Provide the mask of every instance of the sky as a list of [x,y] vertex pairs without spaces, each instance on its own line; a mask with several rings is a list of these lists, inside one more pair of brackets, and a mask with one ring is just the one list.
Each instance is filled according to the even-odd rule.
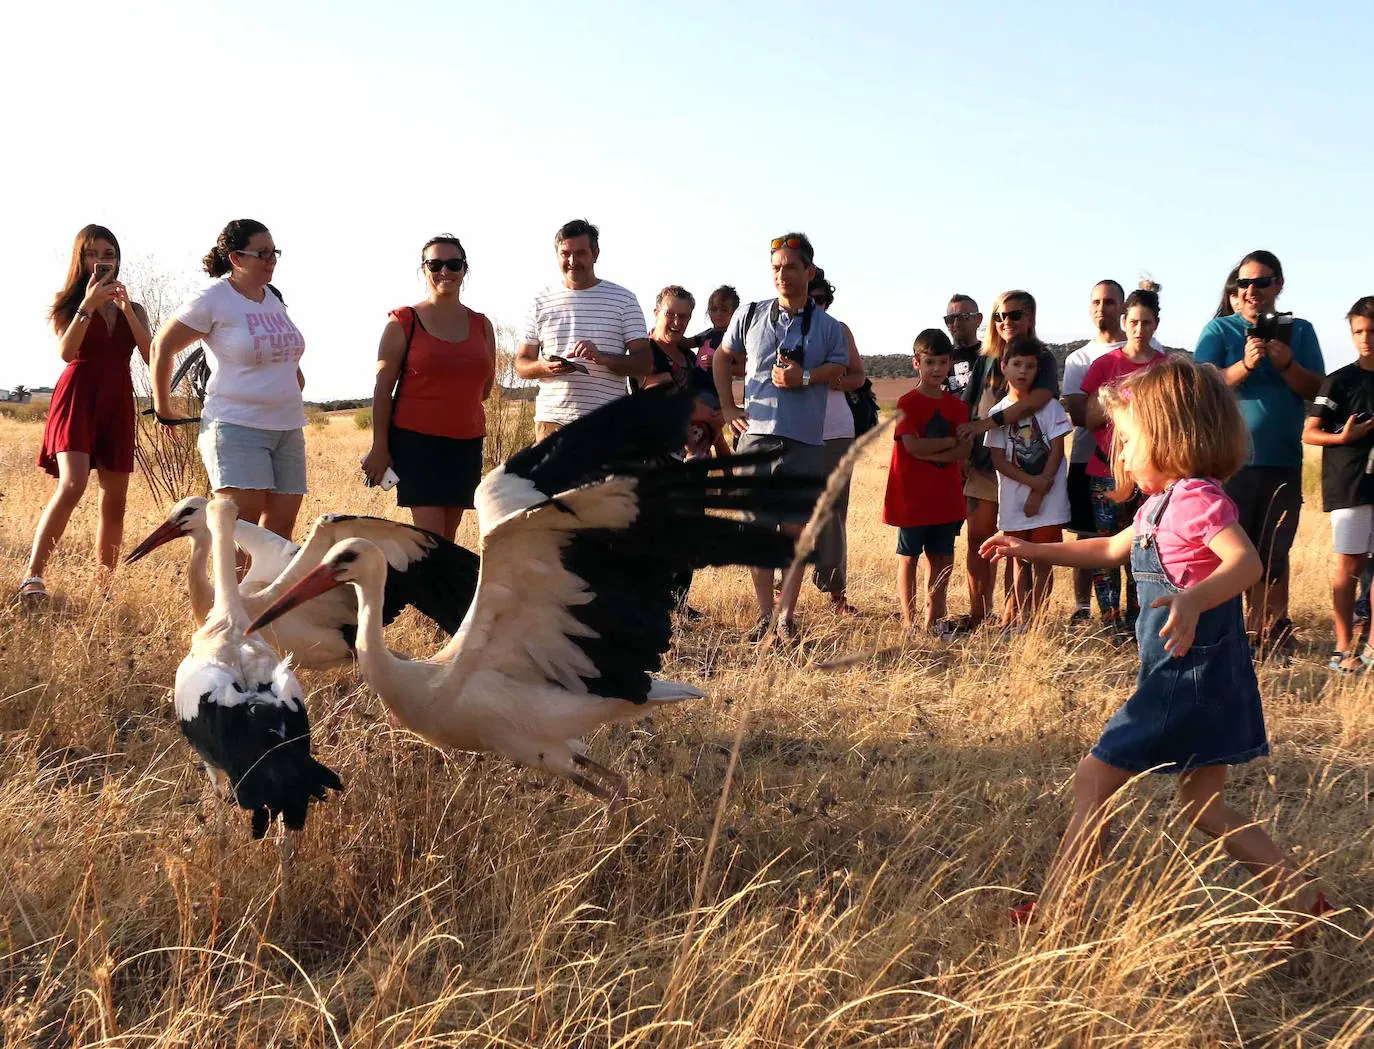
[[1162,284],[1161,341],[1190,348],[1215,307],[1227,270],[1255,247],[1278,253],[1288,280],[1279,305],[1315,323],[1330,368],[1354,359],[1344,315],[1357,296],[1374,294],[1372,4],[1348,2],[1118,5],[1049,3],[626,3],[302,2],[78,2],[11,10],[1,71],[7,241],[0,265],[8,337],[0,345],[0,387],[52,385],[62,366],[44,314],[63,278],[75,231],[90,221],[113,229],[129,268],[156,271],[176,294],[200,281],[199,262],[227,220],[248,216],[268,224],[283,255],[275,278],[306,341],[307,399],[369,396],[378,339],[389,309],[424,297],[417,269],[421,244],[437,231],[460,235],[472,265],[463,299],[498,323],[518,325],[537,290],[557,279],[552,233],[567,219],[585,216],[602,228],[599,276],[629,286],[649,314],[658,288],[676,282],[697,293],[693,331],[706,326],[705,297],[719,283],[735,284],[746,301],[771,296],[768,240],[789,229],[808,232],[837,292],[833,314],[849,323],[863,354],[905,353],[919,330],[938,325],[950,293],[971,293],[988,313],[997,292],[1023,286],[1037,295],[1040,336],[1055,341],[1089,336],[1089,289],[1105,276],[1131,287],[1146,272]]

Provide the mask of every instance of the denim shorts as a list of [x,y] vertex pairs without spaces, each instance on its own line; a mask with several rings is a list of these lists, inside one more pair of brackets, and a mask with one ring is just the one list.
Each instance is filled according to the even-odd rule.
[[307,492],[305,446],[303,429],[273,430],[255,428],[220,421],[202,420],[198,448],[213,491],[229,488],[272,491],[283,494],[302,495]]
[[899,556],[918,557],[924,552],[928,556],[953,556],[957,537],[962,527],[963,521],[920,526],[899,528],[896,551]]

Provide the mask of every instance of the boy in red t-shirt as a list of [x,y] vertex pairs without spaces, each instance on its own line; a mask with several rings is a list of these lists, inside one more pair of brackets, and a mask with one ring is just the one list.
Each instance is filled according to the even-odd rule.
[[899,529],[897,545],[898,558],[897,592],[904,628],[911,629],[914,623],[918,561],[923,551],[926,558],[926,591],[924,629],[934,631],[945,616],[947,587],[953,566],[955,540],[965,518],[962,474],[959,464],[968,456],[972,443],[956,439],[956,428],[968,420],[968,408],[961,398],[942,389],[953,359],[950,339],[937,329],[926,329],[914,340],[913,365],[918,374],[918,386],[899,399],[897,407],[904,414],[897,424],[884,504],[883,521]]

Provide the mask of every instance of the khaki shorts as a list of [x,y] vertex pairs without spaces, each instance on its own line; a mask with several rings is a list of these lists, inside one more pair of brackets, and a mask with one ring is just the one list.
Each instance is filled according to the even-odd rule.
[[998,499],[998,491],[996,475],[995,471],[981,471],[973,469],[966,469],[966,477],[963,492],[966,498],[996,503]]

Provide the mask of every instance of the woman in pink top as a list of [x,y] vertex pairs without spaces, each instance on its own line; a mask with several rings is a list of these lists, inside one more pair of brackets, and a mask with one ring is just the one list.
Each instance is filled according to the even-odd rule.
[[[1085,421],[1098,446],[1087,465],[1091,501],[1098,534],[1104,536],[1117,534],[1132,520],[1142,501],[1139,491],[1119,493],[1110,468],[1113,428],[1100,399],[1099,392],[1122,381],[1126,376],[1163,361],[1165,355],[1153,347],[1152,342],[1159,320],[1159,285],[1146,281],[1125,300],[1125,345],[1103,355],[1091,364],[1083,380],[1082,390],[1086,396]],[[1093,574],[1093,585],[1106,628],[1132,631],[1139,611],[1129,563],[1125,566],[1126,579],[1124,616],[1120,607],[1122,594],[1121,571],[1115,566],[1096,569]]]
[[[1270,892],[1271,902],[1319,916],[1331,909],[1323,896],[1298,876],[1261,824],[1224,803],[1227,767],[1269,754],[1261,701],[1242,614],[1241,594],[1261,577],[1260,557],[1238,522],[1236,508],[1220,485],[1248,459],[1247,431],[1235,399],[1215,368],[1172,356],[1158,366],[1133,374],[1121,389],[1104,390],[1104,406],[1121,432],[1120,482],[1137,486],[1147,497],[1131,525],[1113,536],[1053,544],[1034,544],[999,534],[981,549],[990,559],[1008,557],[1078,568],[1132,563],[1142,611],[1136,627],[1141,662],[1135,691],[1108,721],[1097,744],[1079,763],[1074,780],[1074,813],[1044,885],[1043,898],[1057,907],[1066,904],[1065,890],[1078,885],[1078,874],[1096,862],[1112,796],[1135,776],[1144,772],[1179,774],[1178,791],[1184,814],[1194,827],[1222,840],[1226,851],[1250,870]],[[1015,921],[1031,920],[1035,904],[1026,902],[1011,912]]]

